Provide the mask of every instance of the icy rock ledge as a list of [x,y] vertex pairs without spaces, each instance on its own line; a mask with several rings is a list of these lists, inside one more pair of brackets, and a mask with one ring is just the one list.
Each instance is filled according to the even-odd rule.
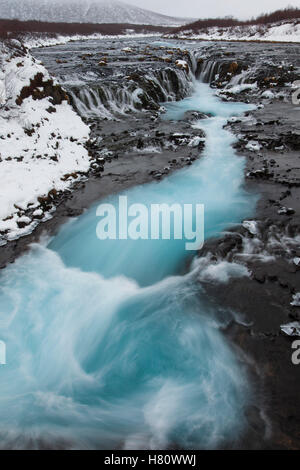
[[300,336],[300,322],[294,322],[287,324],[280,327],[282,332],[288,336]]

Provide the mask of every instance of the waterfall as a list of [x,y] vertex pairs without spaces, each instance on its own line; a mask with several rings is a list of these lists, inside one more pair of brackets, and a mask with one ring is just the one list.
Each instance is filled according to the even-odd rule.
[[97,90],[87,86],[82,86],[77,95],[74,90],[69,90],[69,94],[71,98],[71,102],[76,111],[84,118],[100,117],[104,119],[112,119],[113,117],[109,111],[103,104],[101,100]]
[[243,71],[237,75],[232,77],[229,83],[226,87],[231,87],[236,85],[240,85],[245,83],[249,83],[249,78],[251,78],[251,75],[254,70],[255,69],[250,68],[250,69],[245,70],[241,70]]
[[[7,363],[1,370],[0,409],[0,448],[35,448],[176,449],[215,448],[242,435],[245,424],[244,410],[249,398],[249,385],[242,367],[224,338],[221,330],[232,318],[224,311],[219,311],[202,290],[200,272],[196,267],[185,275],[178,274],[188,262],[183,240],[97,240],[96,204],[75,220],[61,228],[60,233],[45,246],[36,245],[21,258],[1,272],[0,306],[1,314],[0,336],[7,346]],[[224,127],[227,117],[249,110],[248,104],[221,102],[207,84],[197,83],[193,95],[180,102],[167,103],[166,119],[178,119],[188,110],[198,110],[216,115],[198,123],[200,129],[204,127],[207,138],[204,157],[192,166],[171,175],[160,182],[136,187],[125,191],[130,203],[154,204],[164,202],[168,204],[205,203],[205,236],[216,236],[228,225],[240,222],[251,210],[253,202],[242,186],[244,161],[236,156],[231,146],[235,139]],[[222,278],[227,265],[215,263],[207,266],[211,276]],[[82,94],[85,106],[97,107],[97,96]],[[125,103],[127,95],[122,92],[112,95],[121,103]],[[164,88],[166,94],[177,93],[170,81]],[[114,204],[116,195],[105,200]],[[112,100],[111,93],[105,99]]]
[[204,83],[211,83],[219,72],[222,62],[218,61],[210,60],[204,62],[201,68],[200,76],[200,80]]
[[[245,267],[209,260],[202,270],[202,260],[185,250],[185,239],[116,239],[98,240],[97,233],[98,218],[97,202],[80,216],[66,223],[52,239],[34,245],[26,253],[0,272],[0,338],[7,347],[6,365],[1,366],[0,409],[0,448],[136,449],[207,449],[226,446],[242,437],[247,425],[244,409],[251,403],[251,392],[244,367],[222,331],[232,320],[232,313],[225,310],[206,294],[202,280],[206,278],[221,282],[232,275],[250,275]],[[192,165],[170,174],[160,181],[133,187],[119,194],[127,196],[130,205],[175,204],[186,205],[205,204],[205,238],[215,237],[232,224],[238,224],[251,214],[255,201],[244,189],[244,162],[233,150],[234,136],[224,127],[229,117],[239,115],[252,107],[243,103],[221,101],[208,85],[219,73],[222,62],[207,61],[202,66],[202,83],[193,80],[198,64],[196,54],[184,55],[189,65],[189,71],[164,65],[154,70],[152,64],[146,70],[132,68],[129,76],[118,74],[108,78],[109,71],[87,76],[86,80],[65,84],[73,107],[85,118],[119,119],[128,113],[146,110],[158,110],[163,102],[166,111],[163,118],[175,121],[193,109],[211,116],[193,125],[207,136],[203,156]],[[119,195],[113,194],[100,201],[116,206]],[[190,217],[191,227],[195,223],[193,213]],[[123,72],[129,74],[127,67],[123,65]]]
[[167,69],[158,70],[146,75],[137,74],[133,74],[121,82],[102,82],[80,85],[65,85],[70,97],[70,100],[75,109],[82,117],[87,118],[98,117],[108,119],[114,119],[126,114],[147,109],[154,110],[158,110],[161,102],[166,102],[175,101],[182,99],[190,93],[192,89],[194,76],[191,70],[189,72],[179,69],[165,68]]

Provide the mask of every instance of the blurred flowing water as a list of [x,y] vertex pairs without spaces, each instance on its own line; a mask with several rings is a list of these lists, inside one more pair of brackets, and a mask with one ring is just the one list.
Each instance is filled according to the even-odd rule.
[[[237,439],[244,429],[244,408],[247,404],[249,385],[237,358],[220,330],[227,320],[206,297],[197,279],[197,271],[186,272],[186,266],[191,256],[185,249],[185,240],[98,240],[96,236],[97,217],[95,204],[83,215],[62,227],[58,234],[47,246],[37,245],[1,273],[0,302],[0,338],[7,343],[7,366],[0,366],[0,447],[31,448],[39,447],[156,449],[175,448],[212,448]],[[190,167],[175,173],[160,182],[136,187],[123,193],[128,196],[128,203],[172,203],[205,204],[205,237],[210,237],[251,214],[255,201],[243,188],[243,159],[236,156],[232,148],[233,136],[223,128],[228,117],[240,114],[250,108],[246,104],[221,102],[206,84],[196,83],[192,96],[176,103],[167,104],[166,119],[179,119],[188,109],[210,113],[212,117],[197,123],[206,133],[206,146],[204,156]],[[118,195],[107,198],[105,202],[118,204]]]

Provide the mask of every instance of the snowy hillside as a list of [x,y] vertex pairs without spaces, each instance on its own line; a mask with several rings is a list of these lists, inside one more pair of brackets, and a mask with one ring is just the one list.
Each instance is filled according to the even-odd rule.
[[300,23],[298,19],[293,21],[283,21],[276,23],[264,25],[254,25],[225,27],[215,27],[205,28],[197,30],[193,29],[188,29],[165,35],[166,37],[173,38],[193,39],[210,40],[230,40],[253,41],[265,41],[288,42],[300,42]]
[[5,19],[34,20],[47,22],[90,23],[121,23],[176,26],[191,22],[188,20],[170,17],[146,10],[115,0],[21,0],[9,0],[0,0],[0,18]]
[[89,171],[92,162],[85,145],[89,140],[89,129],[73,110],[64,91],[53,81],[44,67],[40,64],[16,41],[6,44],[0,43],[0,136],[1,140],[0,167],[1,192],[0,197],[0,246],[8,241],[32,232],[38,223],[48,219],[55,208],[54,200],[64,191],[72,187],[74,181],[81,179],[85,173]]

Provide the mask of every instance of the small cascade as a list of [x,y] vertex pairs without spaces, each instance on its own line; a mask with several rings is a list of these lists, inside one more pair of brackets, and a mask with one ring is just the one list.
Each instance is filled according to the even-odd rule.
[[225,88],[243,84],[245,83],[249,83],[249,79],[251,76],[252,68],[251,70],[247,69],[248,70],[242,70],[242,72],[237,75],[232,77],[229,83]]
[[204,61],[204,62],[201,68],[200,75],[200,81],[204,83],[210,83],[215,80],[216,76],[219,72],[223,62],[211,60],[207,60],[209,61]]
[[203,62],[195,75],[200,79],[201,82],[211,84],[215,82],[229,82],[227,86],[231,86],[240,85],[246,83],[251,82],[251,77],[253,73],[254,69],[247,68],[247,65],[230,60],[208,60]]
[[87,118],[98,117],[104,119],[114,119],[133,112],[144,110],[158,110],[160,107],[160,103],[180,100],[187,96],[192,90],[194,76],[192,71],[187,72],[181,69],[166,68],[146,75],[135,73],[129,76],[126,80],[121,83],[118,81],[108,83],[106,82],[99,82],[87,83],[84,85],[73,85],[65,86],[69,94],[71,103],[75,109],[82,117]]
[[74,108],[82,117],[86,118],[90,118],[98,116],[103,118],[110,119],[114,118],[107,108],[102,103],[97,89],[94,89],[90,87],[82,87],[76,95],[76,90],[69,90],[69,94]]
[[69,94],[73,105],[76,110],[82,117],[87,118],[99,117],[103,119],[114,119],[115,115],[121,115],[141,109],[141,102],[139,96],[143,91],[141,89],[137,89],[132,92],[129,89],[120,87],[119,89],[111,87],[108,85],[87,85],[77,88],[69,89]]
[[196,75],[198,64],[197,58],[198,52],[199,51],[189,51],[189,60],[192,72],[195,77]]
[[169,69],[165,69],[160,71],[152,76],[148,76],[149,84],[157,83],[156,84],[160,90],[158,94],[159,101],[177,101],[184,98],[192,91],[194,75],[191,73],[187,74],[184,70],[176,69],[178,70]]

